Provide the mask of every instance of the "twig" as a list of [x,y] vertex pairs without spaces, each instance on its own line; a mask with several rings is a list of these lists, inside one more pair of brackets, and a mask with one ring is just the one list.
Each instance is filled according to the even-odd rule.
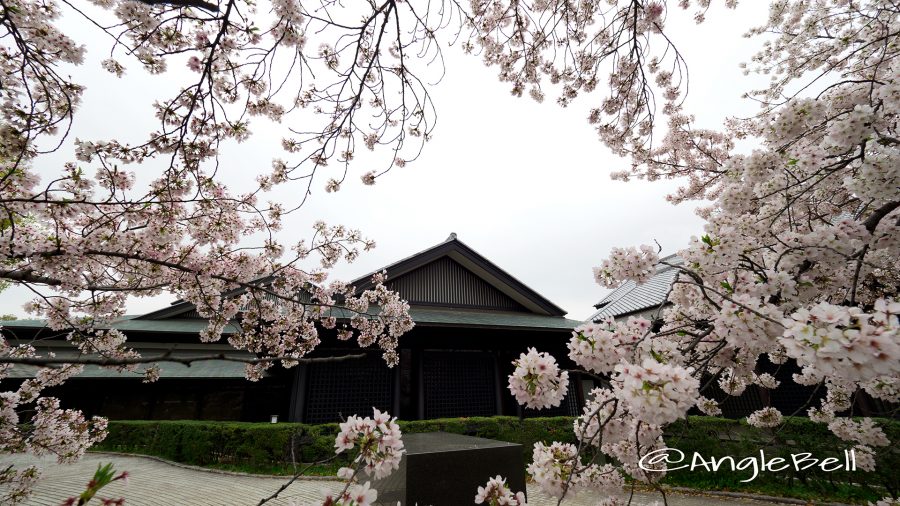
[[169,5],[179,7],[194,7],[212,12],[218,12],[219,10],[218,5],[201,0],[137,0],[143,3],[150,5]]
[[13,364],[43,366],[66,365],[70,364],[108,366],[119,366],[163,362],[175,362],[190,367],[194,362],[215,360],[251,364],[267,363],[282,360],[307,364],[312,363],[330,363],[365,358],[365,354],[357,354],[327,357],[299,358],[288,356],[257,358],[243,358],[223,353],[190,357],[174,357],[171,350],[162,355],[150,357],[127,358],[85,357],[64,358],[54,357],[0,357],[0,364]]
[[278,497],[280,493],[287,489],[290,485],[306,472],[314,466],[327,463],[333,460],[341,454],[335,454],[327,459],[309,464],[291,477],[291,479],[284,484],[270,496],[262,499],[257,504],[257,506],[261,506],[266,503]]

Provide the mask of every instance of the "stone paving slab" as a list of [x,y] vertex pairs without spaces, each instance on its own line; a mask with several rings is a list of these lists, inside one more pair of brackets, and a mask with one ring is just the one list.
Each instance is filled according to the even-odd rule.
[[[65,499],[81,492],[99,464],[113,463],[116,471],[129,471],[129,483],[116,482],[103,489],[103,496],[113,498],[124,497],[126,506],[255,506],[261,498],[269,496],[288,479],[279,477],[244,476],[176,466],[165,462],[140,456],[97,454],[89,453],[75,464],[59,465],[51,458],[38,458],[25,454],[0,455],[0,468],[9,465],[21,466],[35,464],[43,469],[43,476],[26,506],[59,506]],[[297,480],[276,500],[266,503],[273,506],[320,506],[323,495],[340,489],[341,483],[335,480]],[[667,495],[669,506],[692,506],[759,505],[764,503],[750,500],[674,494]],[[540,493],[535,486],[528,486],[529,506],[556,506],[556,500]],[[600,498],[583,495],[564,502],[566,506],[594,506]],[[659,500],[659,494],[636,494],[632,504],[636,506],[647,506]]]

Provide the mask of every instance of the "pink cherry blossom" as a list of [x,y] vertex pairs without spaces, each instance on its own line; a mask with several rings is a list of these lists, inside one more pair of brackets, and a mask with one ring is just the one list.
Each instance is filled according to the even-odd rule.
[[354,462],[361,465],[367,475],[372,475],[377,479],[384,478],[399,467],[401,458],[404,452],[400,429],[396,422],[396,418],[391,418],[387,413],[383,413],[373,408],[374,414],[373,418],[360,418],[355,415],[350,416],[346,421],[340,424],[340,431],[335,440],[335,453],[341,453],[358,447],[359,453]]
[[525,496],[523,492],[513,493],[506,484],[506,480],[499,475],[488,480],[486,487],[479,486],[475,498],[475,504],[486,504],[489,506],[527,506]]
[[534,348],[530,348],[528,352],[520,355],[519,359],[513,362],[515,370],[509,377],[509,389],[519,403],[533,409],[543,409],[560,405],[568,390],[569,379],[566,371],[560,371],[556,361],[550,354],[537,352]]
[[624,363],[617,366],[614,381],[616,397],[624,403],[635,417],[652,425],[661,425],[669,423],[685,416],[688,409],[694,405],[698,396],[699,380],[692,376],[692,371],[682,367],[659,363],[650,358],[645,358],[641,365]]
[[601,266],[594,269],[595,280],[602,286],[609,288],[614,288],[624,281],[631,280],[641,284],[653,274],[655,266],[659,260],[655,249],[647,245],[643,245],[638,248],[614,248],[610,256]]
[[772,407],[767,407],[756,411],[747,417],[747,421],[749,425],[762,428],[776,427],[782,423],[783,417],[781,413],[776,409]]

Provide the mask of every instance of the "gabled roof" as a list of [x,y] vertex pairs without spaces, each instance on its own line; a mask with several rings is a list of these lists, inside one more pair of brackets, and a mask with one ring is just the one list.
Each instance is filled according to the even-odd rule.
[[[388,285],[417,270],[428,271],[422,267],[452,263],[465,271],[466,280],[472,287],[475,282],[488,287],[498,295],[506,299],[507,306],[501,308],[503,313],[490,317],[478,311],[479,307],[471,306],[449,310],[457,315],[449,316],[442,311],[414,307],[410,314],[416,323],[453,324],[478,326],[554,328],[567,329],[576,326],[577,322],[561,318],[566,312],[515,278],[457,239],[456,234],[451,234],[446,241],[359,278],[352,283],[359,293],[372,287],[371,277],[377,272],[386,271],[388,276]],[[120,319],[111,326],[122,330],[168,332],[198,332],[207,326],[205,320],[200,319],[193,304],[179,299],[167,307],[142,315]],[[42,327],[43,323],[29,321],[17,326],[26,327]],[[241,293],[242,289],[229,291],[225,296]],[[224,333],[235,332],[230,325]],[[408,275],[405,282],[414,282]],[[511,314],[521,310],[521,315]]]
[[351,284],[357,286],[357,294],[373,286],[372,277],[375,273],[386,271],[388,282],[394,280],[446,257],[460,265],[475,276],[514,301],[531,313],[548,316],[564,316],[567,312],[556,305],[478,253],[458,239],[456,234],[451,234],[448,239],[441,243],[354,280]]
[[[677,268],[666,265],[658,265],[655,273],[644,284],[638,284],[632,281],[628,281],[615,289],[594,306],[599,310],[588,319],[594,321],[609,317],[617,318],[648,309],[656,308],[665,302],[666,298],[678,272]],[[670,255],[660,260],[675,265],[683,265],[683,259],[676,255]]]

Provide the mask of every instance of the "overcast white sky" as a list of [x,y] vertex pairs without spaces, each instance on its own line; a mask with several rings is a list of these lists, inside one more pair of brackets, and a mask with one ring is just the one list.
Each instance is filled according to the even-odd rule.
[[[613,156],[601,145],[586,119],[588,108],[601,102],[599,96],[581,98],[565,110],[549,99],[543,104],[509,95],[508,85],[497,82],[494,69],[485,68],[477,57],[461,55],[456,48],[445,49],[447,76],[432,92],[439,116],[434,136],[419,160],[380,179],[374,187],[363,186],[358,176],[370,169],[359,167],[336,194],[325,194],[323,178],[306,206],[289,220],[283,239],[290,244],[292,235],[310,237],[310,225],[318,219],[359,229],[378,246],[351,265],[342,264],[334,271],[336,279],[352,279],[443,241],[451,232],[497,265],[569,312],[568,317],[583,320],[606,291],[593,282],[591,271],[614,247],[660,242],[666,255],[686,246],[690,237],[701,233],[702,222],[688,205],[672,206],[663,199],[677,184],[672,182],[613,182],[608,173],[627,167],[627,161]],[[674,7],[669,20],[670,35],[687,60],[692,80],[686,109],[695,113],[702,126],[715,127],[727,116],[749,116],[756,107],[739,96],[755,86],[738,69],[739,62],[747,61],[762,42],[740,36],[750,27],[764,23],[767,13],[766,2],[744,1],[733,12],[713,6],[704,24],[695,26],[688,15]],[[136,141],[155,126],[149,104],[160,95],[158,82],[147,82],[138,70],[119,81],[100,70],[98,62],[108,54],[108,41],[90,51],[86,65],[76,71],[91,74],[76,78],[89,84],[72,136],[93,139],[133,136]],[[247,176],[248,166],[269,166],[280,136],[265,136],[223,158],[220,173],[227,178]],[[25,290],[13,287],[0,294],[0,312],[25,316],[21,306],[31,297]],[[128,313],[142,313],[167,305],[171,297],[132,300]],[[70,149],[41,161],[48,176],[72,156]],[[82,22],[72,29],[89,30]]]

